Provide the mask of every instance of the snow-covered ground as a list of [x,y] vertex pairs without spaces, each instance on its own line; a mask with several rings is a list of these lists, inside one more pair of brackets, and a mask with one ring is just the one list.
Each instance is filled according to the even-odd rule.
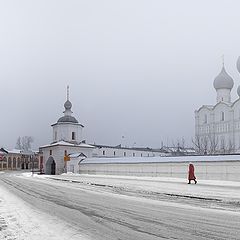
[[197,184],[187,184],[187,180],[182,178],[153,177],[120,176],[102,175],[82,175],[70,173],[66,174],[51,176],[42,176],[48,178],[74,182],[80,182],[86,184],[91,184],[116,187],[127,190],[138,191],[150,192],[155,193],[162,193],[176,195],[180,196],[201,198],[210,199],[215,199],[225,201],[235,201],[236,203],[240,203],[240,182],[229,181],[209,180],[199,180]]
[[[210,220],[214,222],[215,218],[223,221],[224,218],[232,220],[235,225],[235,229],[238,228],[240,217],[240,182],[202,180],[195,184],[188,185],[186,179],[174,178],[115,176],[104,176],[69,174],[63,174],[58,176],[36,175],[32,176],[32,173],[10,173],[20,180],[28,182],[30,187],[34,183],[41,185],[46,184],[51,185],[51,189],[61,189],[64,187],[73,190],[73,194],[80,190],[74,201],[74,195],[71,196],[67,195],[74,207],[80,196],[84,196],[84,192],[92,191],[96,198],[110,199],[106,205],[109,205],[109,212],[103,212],[103,219],[115,218],[111,215],[111,211],[116,212],[117,219],[121,216],[122,212],[117,212],[116,206],[111,208],[112,201],[123,201],[128,200],[127,205],[134,203],[137,206],[148,207],[152,212],[152,206],[156,206],[153,209],[170,208],[178,209],[183,214],[190,214],[188,212],[193,212],[194,218],[199,216],[194,213],[203,214],[203,217],[207,216],[211,216]],[[48,240],[77,239],[91,239],[85,234],[81,232],[81,228],[76,229],[58,216],[44,212],[11,193],[8,189],[0,184],[0,239],[13,240],[40,240],[44,239]],[[100,217],[96,223],[102,223],[101,214],[95,215],[95,211],[102,211],[106,207],[95,208],[99,202],[95,201],[89,205],[83,206],[84,211],[88,211],[93,213],[93,218]],[[210,237],[213,230],[206,229],[211,225],[205,225],[205,219],[201,224],[204,232],[205,230]],[[204,239],[193,234],[178,239]],[[124,227],[130,219],[124,219],[126,213],[123,214]],[[132,210],[127,208],[134,216],[137,210],[132,207]],[[222,231],[222,236],[216,239],[225,239],[224,235],[226,231]],[[170,216],[167,214],[164,218],[167,223]],[[83,205],[85,200],[83,198],[78,204]],[[235,239],[236,232],[228,239]],[[218,226],[224,226],[224,222],[220,222]],[[156,239],[143,237],[138,239]],[[146,222],[146,228],[149,228],[149,223]],[[125,210],[125,204],[120,208]],[[113,237],[112,239],[123,239],[125,238],[117,238]],[[173,224],[171,219],[168,224]],[[93,206],[93,209],[86,209]],[[152,217],[157,218],[158,214]],[[57,193],[53,191],[53,195]],[[68,194],[72,192],[69,190]],[[106,235],[110,233],[105,232]],[[207,237],[205,239],[212,239]]]
[[[87,238],[82,236],[66,225],[66,223],[57,218],[47,214],[39,211],[35,208],[28,204],[18,197],[17,197],[7,190],[4,186],[0,186],[0,240],[71,240],[69,239],[78,240],[86,240]],[[31,173],[23,173],[22,176],[31,176]],[[2,174],[4,172],[0,172]],[[38,175],[34,175],[35,177]]]

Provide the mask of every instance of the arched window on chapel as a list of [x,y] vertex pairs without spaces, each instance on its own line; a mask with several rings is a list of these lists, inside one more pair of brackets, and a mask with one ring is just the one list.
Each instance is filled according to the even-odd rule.
[[204,123],[207,124],[207,114],[205,114],[204,117]]
[[221,121],[224,121],[225,119],[225,117],[224,112],[221,112]]

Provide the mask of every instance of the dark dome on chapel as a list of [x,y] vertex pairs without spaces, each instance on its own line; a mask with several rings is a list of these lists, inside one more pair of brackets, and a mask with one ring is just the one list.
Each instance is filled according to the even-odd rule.
[[68,123],[66,122],[74,123],[78,123],[77,119],[75,117],[71,116],[64,116],[58,119],[60,120],[56,121],[59,123]]

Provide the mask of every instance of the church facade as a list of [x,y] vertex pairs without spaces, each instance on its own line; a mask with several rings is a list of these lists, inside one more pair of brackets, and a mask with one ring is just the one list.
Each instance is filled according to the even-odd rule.
[[[214,80],[213,85],[216,91],[217,95],[216,100],[216,104],[212,105],[202,105],[199,109],[195,111],[195,136],[194,143],[196,151],[200,154],[229,154],[240,153],[240,85],[237,90],[239,98],[232,102],[231,95],[231,91],[234,85],[234,82],[232,78],[227,72],[223,62],[222,70]],[[237,68],[240,74],[240,56],[237,62]]]

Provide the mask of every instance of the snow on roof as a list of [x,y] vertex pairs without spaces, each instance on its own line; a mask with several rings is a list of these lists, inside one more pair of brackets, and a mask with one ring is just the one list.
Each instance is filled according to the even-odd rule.
[[70,146],[74,146],[74,144],[67,142],[63,141],[59,141],[59,142],[52,143],[47,145],[41,146],[41,148],[55,146],[59,145]]
[[49,147],[62,145],[60,146],[71,146],[75,147],[75,146],[79,147],[88,148],[94,148],[94,146],[83,143],[77,144],[67,142],[62,140],[62,141],[57,142],[50,144],[42,146],[39,148],[44,148]]
[[9,152],[7,150],[2,147],[0,148],[0,152],[3,156],[3,154],[7,154]]
[[120,164],[124,164],[130,163],[128,164],[135,163],[157,163],[178,162],[206,162],[227,161],[240,161],[240,155],[217,155],[215,156],[191,156],[171,157],[132,157],[112,158],[87,158],[82,161],[81,164],[115,164],[113,163]]
[[21,150],[19,149],[11,149],[13,150],[9,150],[8,153],[13,154],[21,154]]
[[94,148],[96,147],[85,143],[81,143],[77,146],[88,148]]
[[94,144],[92,145],[96,147],[97,148],[101,148],[99,149],[104,148],[116,149],[129,150],[133,150],[138,151],[153,152],[161,153],[163,152],[162,149],[156,149],[148,147],[131,147],[123,146],[120,144],[116,146],[104,145]]
[[69,157],[72,158],[77,158],[81,156],[82,157],[86,158],[86,155],[82,154],[84,153],[78,152],[80,153],[75,153],[69,154]]

